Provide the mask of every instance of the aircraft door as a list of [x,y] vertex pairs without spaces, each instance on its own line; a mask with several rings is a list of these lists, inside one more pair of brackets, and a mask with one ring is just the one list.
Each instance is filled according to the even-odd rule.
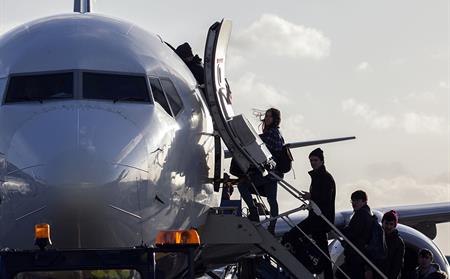
[[205,93],[209,109],[214,122],[216,131],[221,137],[225,144],[236,161],[245,173],[251,165],[256,166],[260,171],[264,172],[264,167],[268,164],[274,165],[275,164],[270,153],[256,132],[252,127],[247,119],[242,115],[235,116],[232,107],[232,98],[228,83],[225,76],[226,54],[231,33],[231,21],[223,19],[222,22],[216,22],[209,28],[205,50]]

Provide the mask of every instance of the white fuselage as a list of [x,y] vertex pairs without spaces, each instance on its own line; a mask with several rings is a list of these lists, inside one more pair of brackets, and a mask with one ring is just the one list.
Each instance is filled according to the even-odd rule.
[[[151,244],[159,230],[198,227],[205,221],[202,217],[209,207],[218,205],[218,197],[213,190],[214,150],[213,124],[203,98],[190,71],[177,55],[158,37],[129,23],[97,15],[72,13],[41,19],[19,27],[0,37],[0,95],[2,102],[0,109],[0,247],[21,248],[33,248],[33,226],[38,223],[50,223],[52,230],[52,240],[55,247],[66,248],[89,248],[135,246],[142,243]],[[181,98],[183,109],[175,116],[165,111],[152,95],[150,103],[87,99],[83,97],[83,76],[84,72],[144,76],[151,95],[148,77],[171,80]],[[75,97],[68,99],[5,103],[5,94],[10,76],[32,74],[73,72]]]

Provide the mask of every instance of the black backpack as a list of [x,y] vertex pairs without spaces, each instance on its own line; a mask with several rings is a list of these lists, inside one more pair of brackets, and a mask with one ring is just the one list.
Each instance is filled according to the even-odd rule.
[[371,236],[368,243],[366,247],[366,252],[369,259],[375,263],[379,263],[383,261],[387,258],[387,248],[384,231],[381,225],[379,224],[378,219],[375,215],[371,216],[372,220]]
[[276,168],[279,172],[285,173],[289,172],[292,168],[292,161],[294,160],[292,155],[288,144],[285,144],[279,154],[277,154],[276,163],[277,163]]

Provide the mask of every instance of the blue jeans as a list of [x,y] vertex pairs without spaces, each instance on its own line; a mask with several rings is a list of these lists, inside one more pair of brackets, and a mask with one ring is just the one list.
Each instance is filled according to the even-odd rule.
[[[244,200],[248,207],[251,215],[258,216],[257,209],[253,201],[252,196],[252,192],[254,193],[253,185],[250,183],[253,183],[256,188],[261,195],[266,197],[270,207],[270,216],[272,217],[277,216],[279,212],[277,200],[277,180],[270,175],[263,177],[261,173],[258,172],[250,175],[250,180],[246,179],[238,183],[238,188],[240,192],[242,199]],[[275,227],[276,220],[270,223],[269,227]]]

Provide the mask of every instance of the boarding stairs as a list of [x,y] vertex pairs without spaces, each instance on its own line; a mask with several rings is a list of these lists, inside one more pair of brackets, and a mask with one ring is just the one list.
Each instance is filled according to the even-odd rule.
[[[204,244],[202,250],[204,254],[213,254],[216,261],[235,263],[232,251],[237,255],[242,255],[242,251],[248,251],[244,259],[253,259],[254,271],[258,276],[257,278],[278,278],[282,279],[293,278],[317,278],[318,274],[314,275],[300,262],[292,255],[288,249],[281,244],[277,238],[267,231],[264,225],[274,219],[280,219],[287,223],[291,229],[296,229],[320,251],[321,251],[309,235],[302,231],[293,221],[289,216],[292,214],[302,210],[312,210],[326,222],[330,226],[334,233],[351,246],[374,271],[381,278],[387,278],[358,248],[343,235],[341,231],[337,228],[321,213],[319,208],[311,200],[308,204],[301,196],[301,193],[279,177],[279,185],[290,193],[302,203],[300,207],[280,214],[280,215],[273,217],[266,216],[266,219],[261,222],[252,222],[245,217],[240,217],[239,214],[230,214],[231,207],[221,207],[212,209],[208,215],[204,230],[201,231],[201,237]],[[327,258],[332,264],[335,271],[339,270],[345,278],[351,279],[329,256],[322,252],[323,258]],[[251,272],[249,276],[247,271],[244,276],[237,277],[243,279],[250,278],[256,278]],[[204,263],[208,264],[208,258],[201,259]],[[257,198],[264,204],[260,196],[257,193]],[[269,175],[276,175],[269,171]],[[241,208],[234,208],[236,212]]]
[[[313,278],[313,275],[283,246],[264,227],[257,223],[251,222],[249,219],[234,215],[228,214],[220,214],[221,208],[211,209],[203,229],[199,232],[203,243],[202,252],[202,258],[200,260],[203,264],[208,266],[225,263],[232,264],[236,263],[236,255],[246,258],[258,258],[267,255],[271,258],[289,274],[291,274],[291,278]],[[207,255],[211,255],[209,259]]]
[[[272,259],[280,266],[282,270],[292,278],[314,278],[312,274],[273,236],[262,225],[274,219],[280,219],[287,223],[291,228],[296,228],[318,249],[317,245],[291,219],[288,215],[301,210],[312,210],[326,222],[336,234],[347,242],[382,278],[386,278],[373,263],[350,242],[321,212],[318,206],[313,201],[306,201],[303,197],[303,193],[277,175],[273,170],[276,164],[269,151],[249,122],[243,115],[235,115],[232,106],[232,94],[226,78],[225,71],[226,54],[231,31],[231,21],[223,20],[212,25],[208,32],[204,55],[205,63],[205,83],[203,87],[208,108],[213,121],[215,133],[215,151],[222,150],[221,142],[223,141],[239,167],[246,174],[251,166],[260,171],[263,176],[270,175],[278,180],[279,185],[300,202],[300,207],[270,218],[258,223],[254,223],[245,218],[230,214],[222,214],[220,208],[212,209],[201,232],[201,237],[204,244],[202,260],[204,264],[214,265],[214,261],[236,261],[236,256],[244,255],[256,257],[266,255]],[[216,151],[215,158],[216,165],[214,190],[219,192],[219,182],[222,176],[220,166],[223,154]],[[258,198],[262,202],[257,190],[253,185]],[[264,271],[269,271],[269,266],[265,265]],[[324,256],[331,260],[324,252]],[[208,255],[215,256],[208,259]]]

